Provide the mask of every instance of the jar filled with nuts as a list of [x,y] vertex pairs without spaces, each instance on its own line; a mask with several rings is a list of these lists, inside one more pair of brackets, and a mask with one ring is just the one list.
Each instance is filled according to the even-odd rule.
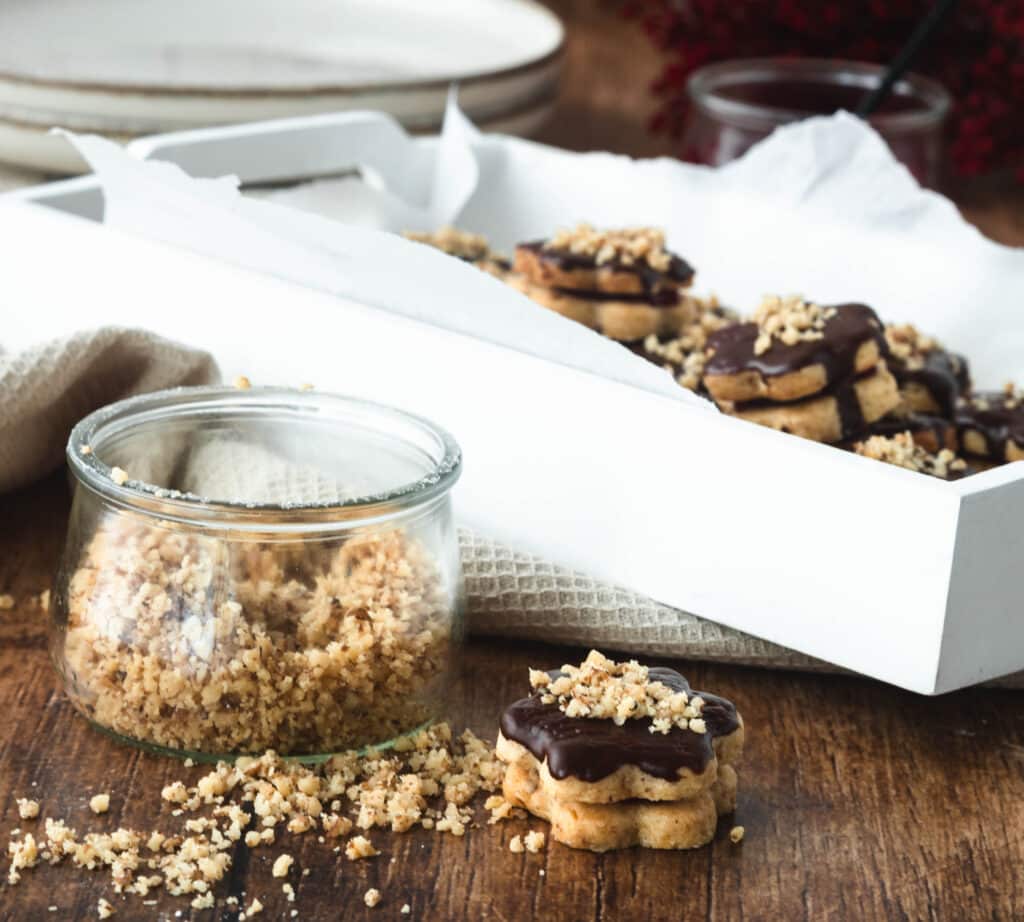
[[460,451],[448,433],[420,418],[361,400],[286,389],[189,388],[132,398],[95,412],[74,428],[66,452],[76,486],[68,534],[52,606],[52,656],[73,705],[98,727],[126,741],[156,750],[207,759],[266,751],[311,758],[391,740],[442,714],[462,631],[461,578],[449,494],[460,473]]

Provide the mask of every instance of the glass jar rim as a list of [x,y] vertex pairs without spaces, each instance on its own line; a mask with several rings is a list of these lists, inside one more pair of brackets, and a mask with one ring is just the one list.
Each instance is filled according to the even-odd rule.
[[[461,476],[462,456],[457,442],[445,429],[418,415],[364,399],[315,390],[274,387],[242,388],[227,386],[178,387],[127,398],[93,411],[73,428],[66,447],[67,462],[76,479],[115,504],[146,515],[202,527],[252,529],[271,532],[324,531],[336,526],[345,530],[402,516],[424,507],[447,494]],[[207,498],[132,479],[119,483],[112,478],[113,470],[93,449],[105,439],[145,422],[169,421],[203,413],[209,415],[228,409],[242,409],[255,416],[264,413],[294,413],[297,421],[318,413],[339,419],[346,409],[383,425],[396,423],[428,438],[432,445],[428,470],[420,477],[374,493],[339,500],[286,503],[255,502]]]
[[[801,110],[746,102],[721,95],[718,91],[727,86],[758,81],[769,83],[784,80],[802,79],[819,84],[862,88],[866,94],[877,86],[886,70],[883,65],[842,59],[771,57],[730,60],[704,66],[693,72],[687,83],[687,94],[694,105],[719,120],[742,127],[765,129],[820,114]],[[951,96],[939,82],[916,73],[908,73],[895,84],[893,92],[919,99],[926,108],[916,111],[872,114],[867,121],[887,133],[919,131],[935,127],[944,121],[951,107]]]

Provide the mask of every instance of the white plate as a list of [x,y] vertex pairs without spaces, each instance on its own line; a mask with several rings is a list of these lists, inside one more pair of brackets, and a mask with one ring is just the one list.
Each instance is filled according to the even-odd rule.
[[44,131],[54,125],[124,138],[207,126],[356,109],[386,110],[415,131],[439,128],[449,84],[459,82],[461,107],[473,120],[493,130],[534,126],[555,96],[564,31],[556,16],[532,0],[292,0],[176,0],[1,0],[0,15],[0,160],[60,171],[79,168],[61,143],[45,137]]

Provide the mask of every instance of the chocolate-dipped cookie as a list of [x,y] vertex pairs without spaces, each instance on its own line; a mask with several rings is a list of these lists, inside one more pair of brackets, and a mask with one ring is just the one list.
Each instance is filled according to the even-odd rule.
[[972,462],[987,466],[1024,459],[1024,396],[1009,384],[1003,391],[979,392],[960,399],[955,411],[955,422],[961,453]]
[[743,402],[758,400],[789,402],[817,394],[840,382],[869,371],[879,364],[886,354],[886,344],[881,323],[872,308],[862,304],[821,306],[794,296],[785,298],[772,296],[764,299],[751,322],[726,327],[708,337],[704,384],[717,402]]
[[538,304],[597,331],[610,338],[622,342],[636,341],[651,335],[673,336],[693,322],[699,310],[697,300],[681,291],[667,290],[650,295],[638,295],[571,291],[539,285],[520,275],[510,275],[506,281]]
[[743,723],[734,706],[723,698],[691,690],[685,679],[675,670],[642,667],[637,662],[615,663],[593,650],[580,667],[566,666],[551,672],[530,671],[534,694],[510,705],[502,715],[496,754],[509,764],[503,791],[507,800],[551,821],[554,838],[572,846],[601,850],[638,844],[662,848],[685,848],[703,844],[713,836],[716,815],[734,809],[737,778],[735,767],[743,753]]
[[664,232],[653,228],[633,228],[617,230],[599,230],[583,223],[574,229],[558,231],[550,240],[522,243],[516,247],[514,269],[532,284],[566,291],[650,296],[661,292],[674,292],[691,284],[695,271],[686,261],[665,249]]
[[891,370],[897,380],[905,409],[910,412],[952,419],[958,398],[970,390],[970,380],[967,360],[963,356],[947,351],[936,340],[921,333],[911,324],[893,325],[886,325],[885,333],[890,355],[888,362]]
[[864,373],[836,382],[824,391],[804,399],[788,402],[761,400],[733,403],[726,401],[719,402],[720,409],[730,414],[764,426],[812,440],[829,443],[838,443],[861,437],[869,425],[883,417],[900,403],[895,380],[886,367],[885,361]]

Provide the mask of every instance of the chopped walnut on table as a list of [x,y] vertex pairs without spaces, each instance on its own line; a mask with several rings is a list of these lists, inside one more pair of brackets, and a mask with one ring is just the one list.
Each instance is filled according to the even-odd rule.
[[110,798],[108,793],[102,793],[93,796],[90,800],[89,805],[93,813],[98,814],[102,814],[107,812],[109,808]]
[[382,897],[380,891],[375,888],[369,888],[364,895],[364,902],[366,906],[372,908],[377,906],[380,902]]
[[686,691],[675,691],[660,681],[650,681],[648,667],[640,665],[636,660],[617,663],[593,649],[579,666],[563,665],[558,675],[553,676],[542,670],[530,669],[530,682],[545,704],[557,703],[560,710],[569,717],[610,719],[619,726],[629,719],[651,718],[650,732],[668,733],[673,727],[704,733],[706,728],[701,717],[705,701],[698,695],[690,696]]
[[[475,797],[500,790],[505,770],[491,746],[467,731],[455,737],[447,724],[439,724],[398,739],[390,751],[345,752],[313,768],[283,760],[273,752],[216,764],[189,784],[179,780],[164,786],[158,802],[176,806],[165,819],[179,815],[180,831],[119,829],[82,835],[59,819],[46,818],[44,837],[10,838],[9,882],[16,885],[23,871],[45,860],[53,864],[69,863],[80,869],[107,871],[116,892],[145,897],[161,886],[171,896],[187,896],[196,910],[214,906],[213,888],[231,869],[234,843],[244,840],[249,848],[274,843],[276,833],[301,835],[332,830],[335,835],[317,837],[326,847],[341,851],[336,839],[356,828],[362,831],[346,842],[345,854],[353,860],[380,855],[379,849],[362,833],[377,827],[402,832],[417,826],[458,834],[470,828]],[[283,854],[268,869],[268,878],[288,877],[294,864],[291,854]],[[288,901],[298,897],[289,883],[281,883]],[[257,899],[246,914],[256,914],[263,908]]]
[[37,801],[25,798],[20,798],[16,800],[18,812],[21,819],[32,819],[38,817],[40,809],[39,805]]

